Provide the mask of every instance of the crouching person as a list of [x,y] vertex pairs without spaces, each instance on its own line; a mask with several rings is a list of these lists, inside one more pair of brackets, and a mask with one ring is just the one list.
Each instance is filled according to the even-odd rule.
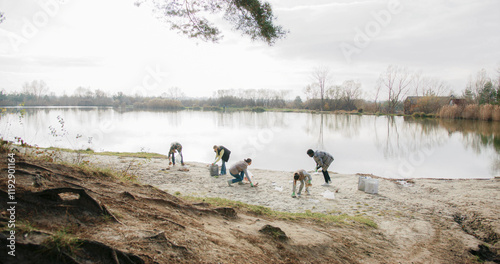
[[[312,184],[311,185],[312,178],[310,174],[305,171],[306,170],[300,169],[302,170],[299,170],[294,173],[294,177],[293,188],[292,197],[295,198],[298,196],[300,197],[300,196],[305,183],[306,186],[306,192],[309,196],[310,193],[309,188]],[[297,181],[300,181],[300,186],[297,195],[296,194],[296,185]]]
[[228,180],[228,185],[230,186],[234,183],[244,184],[242,182],[245,176],[246,175],[250,183],[251,187],[256,187],[259,183],[253,184],[251,177],[249,177],[247,168],[250,164],[251,166],[252,160],[249,158],[244,160],[236,162],[229,170],[230,174],[236,179],[232,179]]

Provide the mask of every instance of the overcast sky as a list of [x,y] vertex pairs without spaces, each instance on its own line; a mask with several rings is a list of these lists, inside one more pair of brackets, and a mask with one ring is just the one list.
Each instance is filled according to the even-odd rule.
[[390,65],[407,66],[410,70],[421,71],[425,75],[446,81],[457,95],[461,94],[470,76],[485,68],[492,77],[498,77],[496,70],[500,67],[500,0],[400,0],[361,0],[357,1],[337,0],[271,0],[278,23],[290,31],[286,39],[279,41],[273,46],[251,41],[226,25],[220,25],[225,38],[218,43],[207,43],[189,38],[172,31],[144,6],[136,7],[133,0],[0,0],[0,11],[5,13],[6,19],[0,26],[0,89],[9,92],[20,91],[23,83],[35,80],[44,80],[52,92],[71,95],[78,86],[106,91],[110,96],[120,91],[128,94],[159,95],[172,87],[179,87],[186,95],[195,97],[212,96],[214,91],[221,89],[292,89],[292,96],[303,95],[301,90],[311,82],[310,76],[315,66],[327,66],[332,70],[333,83],[338,84],[351,79],[361,82],[365,98],[371,99],[378,76]]

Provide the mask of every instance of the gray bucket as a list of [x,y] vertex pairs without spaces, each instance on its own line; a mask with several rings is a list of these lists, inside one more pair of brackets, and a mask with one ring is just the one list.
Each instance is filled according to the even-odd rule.
[[213,165],[214,164],[210,165],[210,176],[218,176],[219,174],[219,169],[217,164]]

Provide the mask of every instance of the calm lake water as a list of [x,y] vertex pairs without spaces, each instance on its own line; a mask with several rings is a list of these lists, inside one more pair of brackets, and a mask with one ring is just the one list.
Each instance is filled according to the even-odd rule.
[[13,140],[17,136],[30,144],[45,147],[53,146],[76,149],[91,148],[98,151],[138,152],[143,151],[167,154],[171,142],[178,141],[183,145],[183,154],[186,161],[212,162],[214,158],[213,145],[224,145],[232,151],[229,164],[248,157],[254,159],[251,168],[292,171],[299,169],[313,170],[315,162],[305,154],[308,148],[324,150],[332,154],[335,160],[329,170],[340,173],[364,173],[390,178],[491,178],[500,175],[500,123],[494,122],[451,120],[417,120],[401,117],[266,112],[262,113],[242,112],[164,111],[133,111],[123,112],[110,108],[28,108],[22,118],[16,113],[5,114],[0,120],[0,134],[4,139]]

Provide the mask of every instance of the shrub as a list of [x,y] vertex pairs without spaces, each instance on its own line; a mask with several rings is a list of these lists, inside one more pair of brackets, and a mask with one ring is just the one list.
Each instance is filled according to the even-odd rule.
[[478,119],[479,107],[479,106],[474,104],[470,104],[465,107],[463,112],[462,114],[462,118],[467,119]]
[[456,105],[450,106],[443,106],[438,113],[439,117],[444,118],[457,119],[461,118],[466,119],[480,120],[489,121],[493,120],[494,121],[500,121],[500,106],[496,105],[487,104],[479,105],[473,104],[469,104],[468,106],[462,107]]
[[454,119],[460,118],[461,114],[460,108],[456,105],[451,106],[447,105],[441,108],[438,114],[441,118],[445,118]]
[[425,113],[423,112],[416,112],[412,114],[412,117],[416,118],[425,117]]
[[218,111],[222,110],[221,107],[217,106],[204,105],[203,107],[203,111]]
[[495,121],[500,121],[500,107],[499,105],[495,105],[497,106],[494,106],[492,113],[492,120]]
[[490,104],[484,104],[486,105],[481,105],[479,108],[479,119],[487,121],[490,120],[492,120],[492,114],[494,106]]
[[255,112],[265,112],[266,111],[265,108],[261,107],[256,107],[252,108],[252,111]]
[[134,103],[134,107],[138,108],[159,109],[167,109],[172,110],[179,109],[183,109],[184,107],[180,101],[167,99],[154,98],[147,101]]

